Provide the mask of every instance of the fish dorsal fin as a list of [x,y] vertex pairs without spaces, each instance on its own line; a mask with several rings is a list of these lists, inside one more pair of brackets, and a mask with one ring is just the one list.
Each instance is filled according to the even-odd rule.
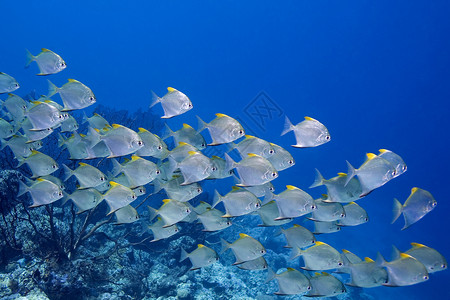
[[326,272],[321,272],[321,274],[326,276],[330,276],[330,274]]
[[54,101],[48,100],[44,100],[44,102],[48,104],[49,103],[54,103]]
[[291,185],[286,185],[286,188],[289,190],[298,190],[300,189],[296,187]]
[[287,270],[290,271],[296,271],[294,268],[288,267]]
[[82,162],[79,162],[79,165],[82,166],[88,166],[90,165]]
[[102,130],[106,132],[107,131],[109,131],[109,127],[107,126],[105,126]]
[[188,151],[188,154],[191,156],[196,154],[199,152],[193,151]]
[[35,100],[33,101],[29,101],[33,104],[38,105],[44,103],[42,101]]
[[259,155],[252,153],[248,153],[248,157],[259,157]]
[[390,150],[384,149],[379,149],[379,152],[382,153],[388,152]]
[[108,183],[112,186],[110,187],[115,187],[120,185],[120,184],[113,181],[111,181]]
[[206,247],[202,244],[198,244],[198,248],[203,248]]
[[94,113],[93,115],[101,117],[98,113]]
[[255,136],[249,135],[245,135],[245,138],[250,139],[255,138]]
[[167,87],[167,89],[169,93],[177,91],[177,90],[171,87]]
[[378,155],[376,155],[372,153],[366,153],[367,160],[371,160],[377,156]]
[[306,116],[305,115],[304,119],[310,121],[318,121],[313,118]]
[[220,113],[216,113],[215,115],[220,118],[223,117],[229,117],[227,115]]
[[188,129],[192,129],[192,126],[188,125],[190,124],[183,123],[183,128]]
[[112,127],[115,129],[123,127],[122,125],[118,124],[112,124]]
[[352,201],[352,202],[347,203],[350,204],[355,205],[356,203]]
[[300,225],[296,224],[295,224],[292,226],[296,228],[301,227]]
[[242,233],[239,234],[240,238],[246,238],[251,237],[249,235]]
[[352,253],[351,252],[345,249],[342,249],[342,252],[346,254]]
[[41,48],[41,51],[44,52],[52,52],[50,50],[45,48]]
[[41,182],[46,180],[42,178],[37,178],[36,181]]
[[366,262],[370,262],[371,263],[375,261],[368,257],[365,257],[364,261]]
[[404,259],[409,258],[414,258],[410,255],[405,253],[400,253],[400,257]]
[[241,188],[237,186],[232,186],[232,190],[234,191],[242,189]]
[[36,150],[31,150],[31,153],[33,153],[29,156],[39,154],[40,152]]
[[157,220],[160,221],[162,220],[161,217],[157,217]]
[[411,189],[411,193],[415,193],[419,188],[418,187],[414,187]]
[[328,199],[328,195],[326,194],[321,194],[321,199],[325,200]]
[[315,272],[314,275],[316,276],[320,276],[322,274],[318,272]]
[[316,241],[315,244],[315,246],[326,245],[328,244],[325,243],[320,241]]
[[124,163],[126,163],[130,161],[130,159],[126,158],[124,158]]
[[163,203],[166,204],[168,203],[172,200],[168,199],[165,199],[161,201],[165,202]]
[[68,82],[73,83],[80,83],[80,82],[74,79],[68,79]]
[[100,133],[100,130],[97,128],[92,128],[98,133]]
[[148,132],[147,130],[141,127],[139,128],[138,129],[139,133]]
[[208,205],[210,204],[204,201],[200,201],[199,203],[204,204],[208,204]]
[[214,155],[210,158],[220,159],[222,159],[218,156]]
[[188,143],[184,142],[180,142],[179,141],[178,146],[183,146],[190,145]]
[[136,160],[140,159],[140,157],[136,155],[132,155],[131,160],[132,161],[136,161]]
[[426,247],[425,245],[417,243],[412,242],[411,245],[412,246],[415,248],[419,248]]
[[339,172],[338,175],[340,177],[347,176],[347,174],[342,172]]

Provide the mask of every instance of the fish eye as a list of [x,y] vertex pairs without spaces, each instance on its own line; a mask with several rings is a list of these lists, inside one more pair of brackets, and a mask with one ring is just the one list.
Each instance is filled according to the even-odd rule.
[[232,225],[230,221],[227,221],[226,224],[230,226],[231,225]]
[[218,261],[219,259],[219,257],[216,257],[215,260]]
[[144,190],[143,189],[139,189],[140,194],[141,193],[144,193]]
[[260,203],[257,202],[255,205],[256,208],[259,208],[260,207]]
[[202,189],[201,188],[197,188],[197,192],[200,193],[202,192]]
[[137,197],[134,193],[131,198],[134,199],[138,198]]
[[309,286],[308,285],[307,290],[311,290],[311,286]]
[[47,131],[51,131],[52,129],[51,128],[47,128]]
[[100,177],[100,181],[105,181],[105,177]]
[[259,251],[263,254],[265,253],[265,250],[263,249]]
[[231,176],[233,174],[233,170],[231,170],[228,172]]
[[406,171],[407,167],[408,166],[404,165],[402,167],[402,171]]
[[162,146],[160,145],[158,145],[157,149],[160,150],[162,150]]
[[437,202],[432,202],[432,206],[435,207],[437,204]]
[[311,244],[315,244],[316,241],[314,240],[310,241],[313,243]]
[[158,175],[162,172],[160,170],[156,170],[156,174]]
[[365,220],[363,221],[368,222],[368,218],[367,217],[363,219]]
[[201,145],[201,147],[205,147],[206,146],[203,142]]
[[342,289],[341,292],[344,293],[347,291],[344,289]]
[[424,280],[428,280],[428,276],[426,275],[424,275],[423,278]]
[[263,269],[266,269],[267,267],[267,265],[263,265]]
[[443,269],[445,269],[446,268],[446,264],[442,264],[441,267]]
[[342,230],[340,229],[342,228],[338,226],[336,229],[338,231]]
[[213,172],[217,170],[217,168],[216,167],[212,167],[212,170]]
[[276,177],[277,175],[277,173],[273,172],[272,175],[272,177]]
[[64,194],[61,192],[59,192],[58,195],[61,196]]
[[60,65],[62,67],[66,65],[65,62],[61,62]]
[[245,133],[244,132],[243,130],[239,130],[239,132],[237,132],[241,135]]
[[188,105],[189,108],[193,107],[193,106],[190,102]]
[[338,266],[343,266],[343,263],[342,262],[338,262]]
[[19,84],[17,83],[14,84],[15,87],[19,87]]
[[341,213],[340,216],[342,218],[344,218],[346,216],[345,213]]
[[317,209],[317,206],[316,205],[312,205],[311,208],[313,210]]
[[271,187],[268,189],[272,192],[276,189],[273,187]]
[[293,160],[289,160],[288,163],[292,165],[294,163]]
[[89,96],[89,99],[92,103],[95,99],[95,97],[91,96],[90,98]]
[[275,152],[272,148],[270,151],[269,149],[269,154],[274,154]]
[[57,165],[52,165],[52,168],[55,169],[57,168]]
[[388,283],[388,279],[386,279],[382,282],[386,284]]
[[328,135],[324,138],[326,138],[326,140],[330,140],[330,136]]
[[25,110],[27,107],[28,106],[24,105],[21,107]]

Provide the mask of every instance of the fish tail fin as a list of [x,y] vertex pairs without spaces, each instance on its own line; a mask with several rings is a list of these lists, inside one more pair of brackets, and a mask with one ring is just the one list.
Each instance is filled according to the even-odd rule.
[[158,103],[162,102],[161,101],[161,98],[158,96],[157,96],[155,92],[151,91],[152,97],[152,101],[149,107],[150,108],[151,108]]
[[63,163],[64,175],[63,181],[65,182],[66,181],[72,176],[74,171],[69,168],[69,167],[64,164]]
[[156,179],[152,182],[153,184],[153,194],[155,194],[162,190],[163,186],[162,182],[158,179]]
[[217,190],[214,191],[214,196],[212,206],[213,209],[219,202],[221,202],[223,198]]
[[147,206],[149,213],[149,221],[152,221],[158,214],[158,210],[157,210],[150,206]]
[[112,169],[111,173],[113,177],[117,176],[122,170],[122,165],[114,158],[111,160],[113,165],[113,169]]
[[282,130],[281,136],[282,136],[291,131],[296,127],[291,123],[291,122],[287,116],[285,116],[285,122],[283,132]]
[[401,253],[395,245],[392,245],[391,260],[395,260],[401,257],[400,256]]
[[17,197],[18,197],[24,194],[29,191],[29,187],[21,180],[19,180],[19,189]]
[[58,134],[58,140],[57,138],[58,142],[58,147],[62,147],[65,143],[66,141],[63,136],[59,133]]
[[87,139],[89,143],[89,148],[91,148],[98,144],[101,140],[101,136],[99,132],[95,129],[89,126],[88,131],[88,135],[89,137]]
[[0,150],[3,150],[7,145],[8,147],[8,141],[4,140],[5,139],[0,139]]
[[346,161],[348,169],[348,171],[345,184],[344,186],[347,186],[348,182],[356,175],[356,169],[347,161]]
[[272,191],[271,192],[269,188],[265,193],[263,201],[261,202],[261,206],[265,205],[272,201],[274,199],[275,195]]
[[343,263],[344,267],[351,267],[352,265],[352,264],[345,254],[341,254],[341,256]]
[[188,256],[188,253],[183,249],[185,248],[181,247],[181,253],[179,262],[181,262],[185,260]]
[[199,133],[204,130],[207,126],[207,123],[205,122],[197,115],[196,117],[198,121],[198,127],[197,132]]
[[393,220],[392,218],[391,224],[392,224],[398,219],[402,212],[403,207],[401,203],[400,203],[398,199],[394,198],[393,207]]
[[226,152],[230,152],[234,150],[236,148],[236,144],[233,142],[229,142],[231,143],[227,143],[226,146],[227,150],[226,148]]
[[25,68],[28,68],[31,63],[31,62],[35,60],[35,56],[32,55],[28,49],[26,49],[26,61]]
[[275,278],[276,274],[272,269],[272,267],[271,269],[268,265],[267,269],[268,271],[267,276],[265,280],[265,283],[267,283],[271,281]]
[[48,79],[49,87],[49,92],[47,96],[48,97],[50,97],[56,94],[57,93],[59,88],[55,85],[49,80]]
[[18,165],[15,167],[17,168],[23,165],[24,164],[26,159],[23,157],[19,155],[17,155],[16,158],[18,161]]
[[230,171],[231,169],[235,168],[236,164],[236,162],[226,153],[225,154],[226,165],[225,168],[226,171]]
[[168,160],[169,160],[169,164],[167,170],[167,178],[171,178],[171,177],[174,172],[178,167],[178,164],[176,160],[171,157],[169,157]]
[[227,241],[222,238],[221,239],[221,250],[220,254],[221,254],[228,250],[229,249],[231,244],[227,242]]
[[386,265],[386,261],[383,256],[382,256],[380,252],[377,253],[376,264],[379,266],[384,266]]
[[323,185],[324,181],[324,178],[323,177],[317,168],[314,170],[316,171],[316,175],[315,179],[313,183],[309,188],[312,188],[317,187]]
[[63,197],[61,199],[61,205],[63,206],[71,199],[71,195],[70,195],[64,191],[62,191],[63,193]]
[[83,111],[83,114],[81,124],[85,124],[84,123],[88,122],[88,117],[85,111]]
[[164,136],[160,139],[164,140],[168,138],[173,136],[174,134],[173,130],[169,127],[167,123],[165,123],[165,127],[166,131],[164,134]]
[[297,247],[293,247],[289,259],[292,260],[300,256],[301,256],[303,251],[299,248]]

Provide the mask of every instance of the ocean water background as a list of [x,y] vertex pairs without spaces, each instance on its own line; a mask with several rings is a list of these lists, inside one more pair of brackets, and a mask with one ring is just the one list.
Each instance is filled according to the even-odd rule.
[[[0,1],[0,8],[2,13],[0,70],[15,77],[22,84],[17,94],[22,95],[35,88],[38,95],[47,93],[47,79],[34,75],[38,70],[35,64],[24,70],[26,48],[36,55],[43,46],[59,53],[69,65],[66,71],[47,77],[60,87],[69,78],[78,79],[93,89],[99,104],[133,111],[139,108],[146,109],[151,100],[150,89],[162,96],[169,85],[187,93],[195,108],[184,115],[167,121],[174,130],[186,122],[196,127],[195,114],[209,122],[218,111],[240,119],[248,133],[259,136],[289,149],[296,159],[296,166],[285,171],[273,182],[278,193],[291,183],[318,197],[324,189],[307,190],[314,179],[314,168],[318,168],[326,178],[335,176],[337,172],[346,172],[346,159],[356,167],[363,162],[365,153],[387,148],[403,156],[409,171],[357,202],[369,212],[370,223],[318,238],[339,249],[345,248],[361,256],[375,257],[378,250],[388,258],[392,243],[402,250],[409,249],[409,242],[419,242],[434,248],[450,260],[450,242],[448,238],[448,171],[450,167],[449,150],[450,48],[450,3],[446,1],[239,1],[137,1],[129,3],[121,1]],[[414,185],[430,191],[439,203],[436,209],[409,229],[402,231],[403,219],[391,225],[392,198],[397,197],[403,203]],[[449,284],[449,270],[433,274],[429,281],[411,287],[367,289],[367,293],[379,299],[450,299]],[[295,141],[292,132],[280,138],[285,114],[296,124],[308,115],[326,124],[332,136],[331,143],[312,149],[288,148]],[[229,190],[228,182],[218,188],[223,192]],[[153,112],[163,114],[158,105]],[[290,266],[300,267],[297,260]]]

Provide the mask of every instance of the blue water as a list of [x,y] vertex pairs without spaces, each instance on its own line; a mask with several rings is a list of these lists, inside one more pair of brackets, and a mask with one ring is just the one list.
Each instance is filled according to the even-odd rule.
[[[419,242],[434,248],[450,260],[450,242],[448,238],[448,171],[450,167],[449,150],[450,48],[450,3],[446,1],[247,1],[138,1],[131,2],[113,1],[0,1],[1,17],[0,35],[2,40],[0,70],[15,77],[21,84],[20,94],[36,88],[37,94],[47,94],[46,78],[31,75],[39,72],[35,64],[24,70],[25,48],[36,54],[44,47],[59,53],[68,64],[68,69],[49,78],[59,87],[69,78],[78,79],[93,89],[99,104],[132,111],[149,106],[151,89],[161,96],[169,85],[187,94],[194,104],[194,110],[167,122],[173,128],[179,128],[184,121],[196,127],[195,114],[207,121],[213,119],[213,114],[219,112],[238,118],[249,133],[265,138],[290,150],[297,162],[295,167],[282,172],[274,184],[279,193],[287,183],[307,190],[314,178],[314,168],[318,168],[327,179],[339,172],[347,172],[345,159],[356,166],[362,163],[366,152],[376,152],[382,147],[400,154],[408,165],[408,171],[358,202],[369,212],[370,223],[319,238],[339,249],[345,248],[361,256],[375,257],[378,250],[388,257],[393,243],[402,251],[408,249],[410,242]],[[405,201],[414,185],[430,191],[438,202],[436,209],[409,229],[401,231],[403,220],[390,225],[392,197]],[[433,274],[429,281],[411,287],[393,288],[381,287],[365,291],[379,299],[450,299],[448,285],[450,274],[449,270]],[[296,124],[308,115],[327,125],[332,137],[332,142],[313,149],[296,149],[289,147],[295,141],[292,133],[280,137],[285,114]],[[309,190],[313,196],[319,196],[324,190]],[[162,116],[159,104],[152,110]]]

